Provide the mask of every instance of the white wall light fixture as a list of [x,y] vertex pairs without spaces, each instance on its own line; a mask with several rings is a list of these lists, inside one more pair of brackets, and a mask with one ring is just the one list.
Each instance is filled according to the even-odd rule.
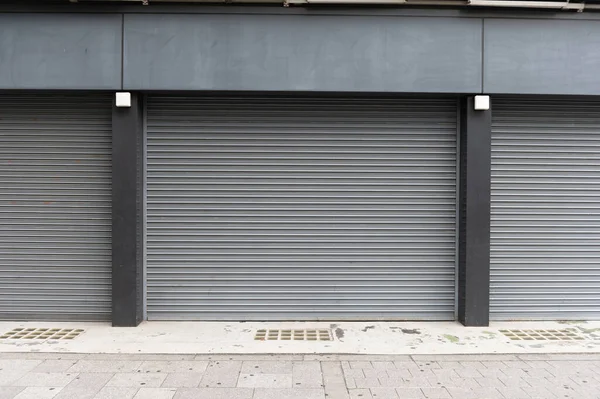
[[474,98],[474,109],[480,111],[486,111],[490,109],[490,100],[489,96],[485,95],[476,95]]
[[116,107],[125,107],[123,108],[131,107],[131,94],[128,92],[117,92],[115,98],[115,103]]

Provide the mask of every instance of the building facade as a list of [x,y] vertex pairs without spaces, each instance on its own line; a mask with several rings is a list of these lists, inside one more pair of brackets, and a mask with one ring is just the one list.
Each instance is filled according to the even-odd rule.
[[600,18],[593,5],[561,3],[549,10],[535,9],[535,2],[515,2],[531,9],[463,6],[428,8],[363,6],[162,4],[80,2],[74,4],[0,5],[0,320],[110,321],[117,326],[134,326],[146,320],[458,320],[469,326],[485,326],[491,320],[600,319]]

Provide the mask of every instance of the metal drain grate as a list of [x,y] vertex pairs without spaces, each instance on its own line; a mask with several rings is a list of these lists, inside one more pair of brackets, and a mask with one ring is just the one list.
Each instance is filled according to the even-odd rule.
[[326,329],[262,329],[257,331],[254,339],[263,341],[268,340],[312,341],[332,341],[332,335],[330,330]]
[[13,339],[58,340],[70,340],[75,338],[85,331],[81,329],[71,329],[49,328],[16,328],[0,336],[0,339]]
[[569,329],[564,329],[562,330],[500,330],[500,332],[511,340],[557,341],[576,341],[585,340],[586,338],[577,333],[575,330]]

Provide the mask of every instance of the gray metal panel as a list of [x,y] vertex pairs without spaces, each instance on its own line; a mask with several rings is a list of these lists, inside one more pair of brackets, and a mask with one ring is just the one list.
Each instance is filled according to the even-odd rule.
[[492,146],[491,265],[491,318],[497,319],[600,319],[600,100],[552,99],[525,98],[494,99]]
[[506,19],[486,19],[484,41],[484,93],[533,94],[600,94],[600,25],[595,21],[533,20]]
[[397,92],[445,92],[456,93],[481,91],[481,51],[482,21],[477,19],[332,16],[236,15],[125,15],[124,89],[180,90],[353,91]]
[[62,95],[36,94],[32,95],[0,95],[0,319],[11,320],[109,320],[111,313],[111,100],[109,96]]
[[456,103],[455,99],[308,97],[154,97],[148,98],[148,150],[147,225],[148,319],[248,319],[411,319],[454,320],[456,201]]
[[0,14],[0,89],[119,89],[121,85],[121,14]]

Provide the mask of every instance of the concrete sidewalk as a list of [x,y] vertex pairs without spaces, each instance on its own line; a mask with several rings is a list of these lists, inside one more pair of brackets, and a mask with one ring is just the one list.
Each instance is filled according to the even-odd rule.
[[600,399],[600,355],[573,354],[541,355],[436,355],[432,356],[318,355],[152,355],[0,353],[0,399],[272,399],[377,399],[436,398],[477,399],[494,398],[506,399],[557,398]]
[[[106,323],[22,323],[0,322],[0,329],[0,352],[118,353],[213,354],[311,354],[315,353],[348,354],[462,354],[503,353],[600,353],[600,322],[530,322],[494,323],[484,328],[467,328],[455,322],[341,322],[334,323],[313,322],[146,322],[135,328],[114,328]],[[331,335],[332,341],[265,340],[257,339],[256,332],[268,329],[292,330],[321,329]],[[23,339],[1,338],[12,329],[34,329],[41,328],[65,328],[82,330],[80,335],[73,339]],[[522,331],[513,334],[511,339],[510,331]]]

